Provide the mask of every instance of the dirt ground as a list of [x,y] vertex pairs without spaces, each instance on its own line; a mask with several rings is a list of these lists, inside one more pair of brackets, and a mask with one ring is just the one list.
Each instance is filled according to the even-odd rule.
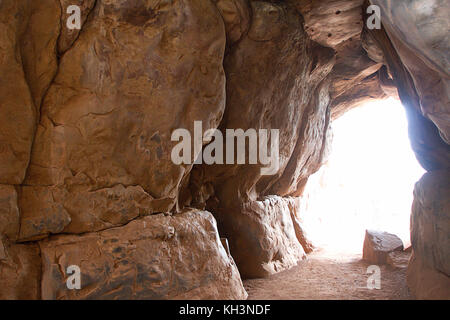
[[301,300],[305,299],[324,300],[332,299],[343,300],[399,300],[412,299],[406,284],[406,268],[410,253],[402,252],[396,255],[393,265],[380,266],[381,274],[381,288],[369,290],[367,286],[368,278],[372,275],[366,273],[369,264],[361,259],[361,254],[332,252],[326,249],[320,249],[309,255],[306,259],[291,269],[274,275],[268,278],[245,280],[244,285],[249,295],[248,300]]

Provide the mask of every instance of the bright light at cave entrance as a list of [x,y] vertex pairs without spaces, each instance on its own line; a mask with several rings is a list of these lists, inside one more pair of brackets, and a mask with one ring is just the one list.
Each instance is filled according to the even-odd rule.
[[390,99],[368,104],[352,110],[332,123],[334,136],[331,155],[327,164],[309,180],[305,195],[306,211],[306,223],[313,239],[323,246],[344,251],[361,253],[365,229],[376,229],[397,234],[409,246],[409,223],[414,184],[424,174],[411,149],[408,137],[406,114],[399,100]]

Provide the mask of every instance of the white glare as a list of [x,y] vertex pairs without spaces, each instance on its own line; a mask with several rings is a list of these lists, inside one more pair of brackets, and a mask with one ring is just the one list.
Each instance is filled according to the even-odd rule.
[[303,202],[308,204],[304,212],[305,222],[311,238],[324,247],[350,252],[361,252],[365,229],[373,229],[395,233],[404,241],[405,245],[409,245],[409,223],[414,185],[425,172],[418,163],[410,146],[407,132],[407,122],[404,109],[399,101],[391,98],[362,106],[348,112],[333,123],[334,138],[332,150],[328,163],[317,173],[311,177],[306,189]]

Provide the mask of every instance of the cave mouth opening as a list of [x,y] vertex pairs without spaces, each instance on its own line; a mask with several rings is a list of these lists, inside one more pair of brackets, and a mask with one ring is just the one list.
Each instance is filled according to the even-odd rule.
[[331,152],[327,161],[317,173],[310,177],[303,196],[305,205],[304,212],[305,222],[311,240],[320,248],[335,252],[361,254],[366,229],[385,231],[399,235],[407,248],[410,244],[410,216],[414,185],[425,172],[416,159],[410,145],[405,110],[398,99],[391,98],[367,103],[349,111],[339,118],[333,121],[333,139]]

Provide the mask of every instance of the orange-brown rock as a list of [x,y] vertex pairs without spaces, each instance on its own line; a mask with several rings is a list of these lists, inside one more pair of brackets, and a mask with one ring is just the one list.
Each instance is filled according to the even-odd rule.
[[364,24],[362,18],[362,5],[365,0],[327,0],[323,1],[305,0],[292,0],[305,19],[305,26],[306,30],[312,39],[325,46],[333,48],[352,38],[358,37],[361,33]]
[[416,185],[414,192],[414,199],[411,218],[411,239],[413,255],[412,259],[410,260],[407,281],[410,289],[417,298],[422,299],[450,299],[450,240],[449,236],[450,232],[450,172],[444,171],[435,171],[437,172],[426,173]]
[[407,276],[407,280],[408,286],[414,297],[421,300],[450,300],[450,283],[449,276],[440,272],[429,266],[429,264],[422,260],[417,258],[413,253],[408,263]]
[[37,244],[15,244],[0,237],[0,300],[13,300],[22,299],[31,300],[40,299],[41,263],[39,248]]
[[175,165],[170,156],[175,142],[171,141],[172,130],[179,128],[193,129],[194,121],[203,121],[204,130],[217,127],[222,116],[225,100],[225,77],[222,65],[225,43],[225,29],[220,14],[211,2],[198,0],[161,4],[157,1],[107,1],[98,1],[76,41],[60,60],[58,73],[45,98],[41,112],[41,118],[34,142],[31,160],[20,199],[23,208],[21,240],[28,240],[60,232],[79,233],[100,230],[125,223],[143,213],[172,211],[177,200],[179,184],[191,167]]
[[[323,1],[301,0],[290,0],[302,14],[305,20],[305,30],[311,38],[324,46],[333,48],[336,52],[336,63],[331,74],[331,86],[330,90],[331,100],[331,113],[332,119],[336,119],[350,109],[367,102],[386,98],[387,94],[381,86],[377,72],[384,61],[383,53],[366,31],[366,27],[363,18],[364,0],[327,0]],[[387,93],[396,96],[396,92]]]
[[[311,41],[302,27],[302,18],[295,8],[287,4],[256,1],[251,3],[251,21],[249,29],[236,44],[230,48],[224,62],[227,79],[227,103],[220,129],[278,129],[280,133],[279,170],[268,176],[261,175],[261,165],[246,164],[197,166],[191,177],[190,191],[193,204],[201,208],[210,199],[207,207],[219,220],[220,229],[229,240],[232,254],[245,277],[266,276],[294,265],[304,253],[296,238],[288,207],[281,201],[262,199],[266,195],[286,195],[297,191],[298,184],[310,174],[319,168],[325,147],[330,118],[328,89],[329,83],[324,80],[331,71],[334,61],[334,51]],[[266,239],[269,235],[275,239],[272,249]],[[248,224],[251,220],[251,239],[248,238]],[[282,233],[283,225],[294,233]]]
[[[237,269],[231,257],[226,252],[219,238],[215,221],[210,212],[191,210],[173,216],[163,214],[159,214],[137,219],[124,226],[78,236],[74,235],[56,236],[40,242],[43,265],[42,299],[245,299],[247,295],[244,289]],[[69,290],[66,283],[68,279],[67,268],[74,265],[79,267],[81,275],[80,289]]]
[[17,202],[17,193],[14,186],[8,185],[0,185],[0,238],[4,236],[12,240],[16,240],[18,236],[19,229],[20,223],[20,215],[19,208]]
[[280,197],[273,196],[257,201],[243,204],[241,208],[234,210],[216,210],[217,219],[220,226],[221,234],[228,238],[231,254],[234,258],[242,276],[246,278],[252,278],[265,277],[292,267],[305,257],[305,253],[297,237],[291,217],[289,202]]
[[[225,207],[249,201],[254,201],[261,194],[271,194],[269,189],[282,175],[292,156],[298,140],[308,141],[308,145],[320,145],[323,141],[323,135],[327,128],[327,97],[325,89],[319,99],[323,102],[316,112],[315,103],[311,102],[315,90],[330,71],[333,65],[333,51],[311,42],[302,28],[302,19],[295,9],[289,6],[264,2],[252,2],[252,19],[249,31],[230,51],[226,57],[224,64],[227,75],[227,106],[219,129],[280,129],[280,163],[278,172],[271,176],[261,176],[261,165],[222,165],[204,166],[206,182],[212,182],[216,187],[215,193]],[[309,116],[318,117],[319,123],[312,122],[313,128],[305,132]],[[242,59],[242,57],[259,57],[256,59]],[[300,171],[305,164],[299,163]]]
[[[239,268],[246,277],[265,276],[291,267],[313,248],[304,229],[299,199],[309,176],[320,168],[330,151],[332,121],[352,108],[367,101],[398,95],[406,108],[412,147],[421,165],[429,172],[416,187],[413,217],[413,255],[409,268],[408,283],[417,297],[445,297],[449,274],[447,194],[450,159],[448,25],[449,1],[335,0],[185,0],[181,1],[133,0],[0,0],[0,297],[37,299],[42,297],[71,299],[92,298],[246,298],[238,272],[220,244],[214,221],[206,211],[185,211],[186,207],[210,210],[218,219],[221,236],[227,237]],[[280,133],[279,168],[271,175],[262,175],[261,164],[175,165],[171,159],[173,130],[183,128],[193,132],[194,121],[202,121],[203,129],[278,129]],[[64,270],[73,259],[82,265],[85,288],[80,291],[67,291]],[[382,8],[382,29],[368,30],[366,8],[371,2]],[[80,6],[80,29],[67,29],[70,5]],[[43,249],[44,270],[38,249]],[[196,159],[201,148],[196,149],[191,160]]]
[[[61,27],[60,35],[58,41],[58,52],[60,55],[65,53],[69,49],[70,49],[75,42],[79,35],[85,23],[95,4],[96,0],[59,0],[62,14],[60,19]],[[70,6],[78,6],[80,9],[80,29],[75,28],[70,30],[67,26],[67,22],[71,15],[75,13],[72,11],[67,12]]]
[[240,40],[244,34],[248,32],[250,25],[251,20],[250,13],[251,9],[248,0],[214,0],[217,7],[223,18],[226,30],[227,38],[227,45],[230,46]]
[[3,0],[0,5],[0,107],[0,184],[22,184],[30,158],[30,153],[38,119],[40,105],[44,95],[53,79],[57,67],[56,44],[59,32],[59,23],[60,8],[57,0],[30,1],[18,0]]
[[266,194],[275,194],[283,196],[300,196],[309,176],[317,171],[327,158],[330,150],[329,145],[331,140],[330,113],[329,81],[325,81],[320,83],[304,113],[298,139],[292,154],[287,165],[279,179],[270,187]]
[[437,126],[443,139],[450,144],[450,98],[448,94],[449,87],[450,67],[448,34],[450,30],[448,15],[450,11],[450,3],[445,0],[437,0],[432,2],[422,1],[409,1],[373,0],[372,2],[380,6],[383,19],[383,24],[395,49],[414,81],[414,85],[420,100],[420,111]]

